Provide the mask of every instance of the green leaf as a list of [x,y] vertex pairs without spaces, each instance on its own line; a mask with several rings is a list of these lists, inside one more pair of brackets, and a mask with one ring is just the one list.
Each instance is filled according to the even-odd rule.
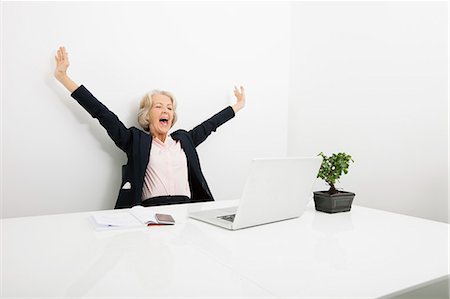
[[317,177],[322,179],[326,182],[331,186],[333,186],[337,180],[338,181],[342,174],[347,174],[350,162],[354,162],[351,156],[344,152],[338,153],[334,153],[328,158],[322,151],[317,155],[322,157],[323,159],[321,166],[318,173]]

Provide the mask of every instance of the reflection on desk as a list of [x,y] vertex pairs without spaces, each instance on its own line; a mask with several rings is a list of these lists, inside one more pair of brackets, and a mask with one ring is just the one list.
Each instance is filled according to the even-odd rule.
[[204,203],[151,207],[154,211],[173,215],[177,225],[138,228],[97,232],[90,226],[89,217],[96,213],[113,213],[117,211],[106,211],[5,219],[1,221],[2,231],[2,296],[31,297],[200,297],[255,297],[276,298],[285,297],[308,298],[316,297],[335,298],[375,298],[428,282],[448,275],[448,224],[355,206],[348,213],[328,214],[315,211],[311,202],[303,217],[236,231],[230,231],[188,218],[188,212],[236,205],[237,201],[217,201]]

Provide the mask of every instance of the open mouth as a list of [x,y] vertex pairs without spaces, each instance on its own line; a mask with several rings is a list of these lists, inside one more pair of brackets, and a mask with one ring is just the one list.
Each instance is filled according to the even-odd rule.
[[163,118],[165,117],[161,118],[160,118],[159,122],[161,122],[159,123],[165,126],[169,125],[168,124],[168,120],[169,122],[168,118]]

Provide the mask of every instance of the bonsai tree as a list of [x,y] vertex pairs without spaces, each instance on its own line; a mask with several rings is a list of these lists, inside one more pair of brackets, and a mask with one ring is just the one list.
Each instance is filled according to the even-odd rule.
[[334,194],[339,192],[335,186],[336,181],[338,181],[342,174],[342,173],[346,174],[348,173],[348,169],[350,162],[354,162],[351,156],[345,153],[332,154],[332,156],[328,157],[322,152],[318,154],[323,157],[323,160],[317,177],[322,179],[329,184],[330,188],[328,191],[329,194]]

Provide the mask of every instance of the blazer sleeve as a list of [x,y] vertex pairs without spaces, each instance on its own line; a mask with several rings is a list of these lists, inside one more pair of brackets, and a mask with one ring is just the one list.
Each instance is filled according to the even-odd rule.
[[216,131],[217,128],[226,122],[234,117],[235,115],[234,111],[231,106],[229,106],[210,118],[194,128],[188,132],[194,143],[195,148],[204,141],[211,133]]
[[81,84],[71,95],[92,117],[97,119],[100,123],[106,130],[108,134],[117,146],[121,149],[126,152],[131,139],[131,133],[129,129],[127,129],[117,116],[91,94],[92,93]]

